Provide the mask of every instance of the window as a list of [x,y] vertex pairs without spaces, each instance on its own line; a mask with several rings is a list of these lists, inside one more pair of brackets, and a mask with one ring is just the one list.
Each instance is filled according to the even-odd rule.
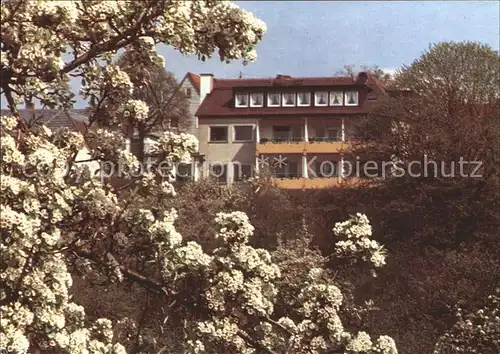
[[189,99],[190,98],[192,97],[192,93],[191,88],[187,88],[186,91],[186,95]]
[[253,141],[253,126],[234,126],[234,141]]
[[273,168],[273,173],[274,177],[283,178],[295,178],[299,177],[298,166],[297,162],[291,161],[290,161],[285,164],[281,165],[275,165]]
[[108,162],[109,161],[100,161],[99,164],[100,164],[100,168],[97,174],[104,175],[108,177],[110,177],[117,173],[114,171],[113,164]]
[[315,166],[315,170],[316,174],[319,177],[326,178],[339,177],[340,163],[339,161],[326,161],[316,162]]
[[293,135],[293,134],[292,130],[290,126],[273,126],[273,139],[277,141],[287,141],[291,139]]
[[349,91],[345,92],[345,105],[348,106],[357,106],[358,104],[358,92],[356,91]]
[[281,97],[280,93],[268,93],[268,101],[267,106],[270,107],[279,107],[280,105],[280,101]]
[[330,92],[330,106],[342,106],[343,104],[343,96],[342,91],[333,91],[335,92]]
[[140,138],[138,137],[134,137],[130,139],[130,152],[136,156],[136,157],[139,156],[140,150]]
[[170,128],[178,128],[179,126],[179,118],[177,117],[172,117],[170,121]]
[[212,126],[208,129],[210,129],[210,142],[227,142],[228,140],[228,128],[224,126]]
[[214,180],[218,183],[224,184],[227,183],[227,164],[215,163],[211,165],[210,166],[209,173],[209,177]]
[[[151,154],[151,150],[153,143],[158,139],[153,135],[148,135],[144,137],[142,144],[140,139],[137,135],[130,139],[130,152],[138,158],[141,157],[141,151],[146,159],[146,162],[152,162],[152,156],[147,157]],[[142,145],[142,152],[141,148],[141,145]]]
[[176,174],[176,181],[181,182],[186,182],[190,180],[191,180],[191,176],[192,166],[191,164],[179,164],[177,165]]
[[327,106],[328,104],[328,92],[316,92],[315,95],[315,106]]
[[252,176],[253,166],[248,164],[239,164],[239,163],[233,165],[233,177],[234,181],[243,181],[248,179]]
[[263,93],[251,93],[250,96],[250,106],[253,107],[263,107]]
[[311,94],[308,92],[301,92],[297,94],[298,98],[298,106],[310,106],[311,100]]
[[328,139],[329,140],[339,140],[339,133],[337,128],[327,128],[326,132],[326,136]]
[[284,107],[288,107],[295,106],[295,101],[296,97],[295,93],[283,93],[283,105]]
[[235,106],[238,107],[248,107],[248,94],[246,93],[237,93],[235,96]]

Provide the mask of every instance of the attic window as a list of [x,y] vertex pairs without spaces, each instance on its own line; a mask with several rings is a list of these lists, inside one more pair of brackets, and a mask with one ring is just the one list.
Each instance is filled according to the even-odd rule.
[[311,96],[310,92],[300,92],[297,94],[298,98],[298,106],[310,106],[311,102]]
[[296,102],[296,97],[295,93],[283,93],[283,106],[286,107],[291,107],[295,106]]
[[267,106],[270,107],[279,107],[280,105],[280,93],[268,93],[268,99]]
[[250,96],[250,107],[263,107],[263,93],[251,93]]
[[316,92],[315,95],[315,106],[327,106],[328,104],[328,92]]
[[356,91],[349,91],[345,92],[345,105],[348,106],[357,106],[358,104],[358,92]]
[[236,93],[235,98],[235,106],[238,107],[248,107],[248,93]]
[[342,91],[333,91],[335,92],[330,92],[330,106],[342,106],[343,104],[343,95]]
[[190,98],[192,97],[192,93],[191,88],[187,88],[186,91],[186,95],[189,99]]

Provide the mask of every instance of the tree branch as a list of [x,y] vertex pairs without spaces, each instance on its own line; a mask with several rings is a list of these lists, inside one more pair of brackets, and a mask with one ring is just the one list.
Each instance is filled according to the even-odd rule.
[[237,333],[237,335],[243,339],[249,344],[252,346],[252,347],[261,349],[264,352],[270,354],[276,354],[276,353],[267,347],[262,344],[258,342],[253,340],[249,335],[244,332],[240,330]]
[[[123,274],[125,278],[129,280],[134,281],[155,292],[163,294],[166,296],[169,296],[169,292],[163,284],[153,279],[147,277],[137,272],[127,268],[123,266],[119,266],[120,270]],[[94,253],[86,251],[78,250],[73,252],[79,257],[84,258],[90,260],[99,265],[104,266],[105,262],[101,261],[98,256]]]
[[97,56],[101,54],[109,51],[116,50],[120,49],[131,43],[139,37],[139,31],[145,20],[150,19],[146,16],[147,10],[144,10],[140,15],[135,25],[122,33],[122,34],[117,36],[105,43],[98,44],[92,47],[89,51],[70,62],[61,70],[61,74],[67,73],[73,70],[79,66],[88,62]]

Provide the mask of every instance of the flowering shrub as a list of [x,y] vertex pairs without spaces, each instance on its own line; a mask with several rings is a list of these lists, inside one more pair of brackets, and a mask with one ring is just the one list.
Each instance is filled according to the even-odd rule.
[[[66,233],[58,226],[69,218],[73,211],[73,204],[84,190],[66,185],[60,165],[55,162],[43,178],[26,178],[19,172],[21,167],[36,167],[41,163],[47,164],[68,157],[72,152],[72,144],[60,150],[49,141],[40,136],[33,136],[37,139],[25,139],[24,146],[20,144],[10,145],[10,151],[2,150],[2,194],[0,198],[0,207],[2,211],[0,253],[2,258],[0,281],[0,301],[2,309],[0,340],[1,348],[14,353],[25,353],[33,344],[40,350],[50,352],[57,349],[72,353],[99,349],[106,353],[123,353],[124,349],[121,345],[113,343],[113,333],[108,331],[98,336],[93,327],[86,328],[83,308],[73,303],[69,292],[72,282],[66,262],[66,257],[59,251],[66,241],[63,237]],[[13,131],[10,117],[2,117],[1,134],[3,141],[12,136]],[[11,153],[21,158],[15,159],[3,158]],[[24,147],[23,152],[17,147]]]
[[458,320],[456,324],[447,332],[440,337],[435,347],[434,354],[457,353],[498,353],[500,350],[500,289],[497,289],[495,294],[488,296],[488,301],[485,307],[478,310],[474,313],[465,314],[463,309],[459,308],[457,312]]
[[336,223],[333,229],[334,235],[343,239],[335,243],[335,251],[338,256],[343,257],[352,257],[359,258],[365,261],[371,262],[376,267],[380,267],[386,264],[385,260],[386,256],[384,248],[376,241],[371,239],[372,231],[368,218],[363,214],[358,213],[346,221]]

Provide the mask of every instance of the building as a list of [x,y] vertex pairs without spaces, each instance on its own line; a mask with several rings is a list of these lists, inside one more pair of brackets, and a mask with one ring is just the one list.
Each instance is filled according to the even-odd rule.
[[[88,115],[85,109],[58,110],[56,109],[36,109],[34,104],[30,103],[23,109],[18,110],[20,117],[29,124],[32,124],[36,122],[41,122],[53,131],[63,128],[66,128],[70,131],[79,133],[85,136],[88,126]],[[92,161],[89,147],[85,141],[84,144],[78,152],[75,158],[75,162],[88,167],[91,174],[96,175],[100,169],[100,165],[98,161]],[[7,116],[12,114],[10,110],[2,109],[0,115],[6,115]]]
[[205,160],[199,172],[202,177],[211,177],[221,183],[231,184],[253,175],[265,172],[271,175],[279,187],[297,189],[332,186],[341,183],[355,182],[355,178],[346,178],[344,159],[348,157],[350,129],[355,120],[367,114],[379,96],[388,94],[377,80],[366,73],[360,73],[355,77],[318,77],[296,78],[281,75],[267,79],[216,79],[210,74],[200,74],[199,105],[197,112],[197,134],[200,146],[199,150]]
[[189,109],[190,111],[190,115],[189,119],[191,123],[187,132],[196,135],[198,126],[197,123],[196,112],[198,109],[201,102],[200,99],[200,76],[192,73],[188,72],[184,77],[180,83],[180,89],[186,96],[190,100],[190,105]]
[[[200,77],[192,73],[187,73],[173,91],[171,98],[177,96],[180,100],[184,100],[184,96],[188,98],[189,103],[188,112],[188,116],[183,117],[182,125],[178,124],[168,124],[168,126],[158,127],[158,129],[150,129],[144,137],[143,143],[145,152],[149,150],[150,146],[154,144],[163,129],[167,129],[173,132],[179,133],[179,132],[197,135],[197,119],[195,115],[200,103]],[[176,181],[187,181],[195,179],[199,179],[195,169],[197,165],[198,156],[194,155],[190,163],[175,165],[172,171],[172,182],[174,175]],[[141,140],[138,128],[131,125],[125,128],[127,137],[127,149],[138,157],[140,156],[141,144]],[[148,157],[145,161],[152,161],[153,157]],[[172,103],[170,108],[174,109],[175,103]]]
[[[200,81],[200,76],[190,72],[188,72],[181,81],[179,85],[179,89],[189,99],[189,111],[190,115],[187,121],[190,122],[184,132],[198,136],[198,122],[196,114],[201,102]],[[181,182],[200,179],[200,165],[203,163],[200,160],[200,156],[197,155],[192,157],[191,163],[187,164],[180,164],[175,166],[173,171],[176,181]]]

